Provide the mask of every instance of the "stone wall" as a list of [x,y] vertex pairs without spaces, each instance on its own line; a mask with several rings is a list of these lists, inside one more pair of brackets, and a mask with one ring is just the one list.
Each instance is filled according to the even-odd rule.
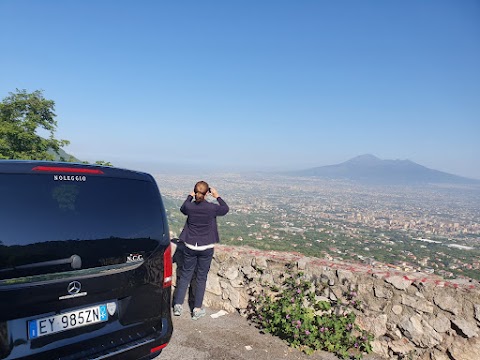
[[[331,300],[347,301],[343,295],[355,291],[357,299],[361,301],[360,309],[354,310],[357,316],[357,324],[362,328],[374,334],[375,340],[373,344],[374,352],[391,359],[468,360],[480,359],[480,287],[478,282],[468,280],[449,282],[435,276],[418,273],[405,273],[359,265],[305,257],[299,254],[260,251],[242,247],[231,247],[218,245],[215,250],[215,254],[208,280],[204,305],[216,309],[220,309],[245,315],[251,294],[274,284],[281,285],[281,276],[288,268],[292,271],[301,271],[322,290],[322,295]],[[182,251],[177,251],[177,260]]]

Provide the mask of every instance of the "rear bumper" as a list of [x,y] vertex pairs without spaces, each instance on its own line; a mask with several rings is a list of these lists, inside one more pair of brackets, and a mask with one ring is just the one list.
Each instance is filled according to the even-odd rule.
[[171,318],[162,318],[160,322],[150,328],[148,332],[138,331],[126,336],[124,335],[113,338],[110,335],[107,342],[88,341],[43,352],[28,356],[27,354],[12,354],[3,359],[8,360],[20,359],[29,360],[121,360],[152,359],[160,354],[161,349],[152,353],[151,350],[164,346],[170,341],[173,329],[172,325]]
[[[166,347],[171,337],[172,332],[172,328],[170,323],[169,331],[158,333],[152,336],[140,339],[136,341],[128,343],[110,350],[99,353],[93,354],[90,356],[85,357],[85,359],[92,360],[131,360],[135,359],[142,360],[152,359],[159,355],[164,347]],[[84,357],[79,358],[75,357],[76,358],[68,358],[68,360],[72,359],[84,359]],[[152,350],[157,350],[153,352]]]

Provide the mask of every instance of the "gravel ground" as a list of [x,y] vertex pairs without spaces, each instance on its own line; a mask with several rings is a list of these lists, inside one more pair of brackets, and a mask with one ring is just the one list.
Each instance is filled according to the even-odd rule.
[[[296,349],[290,348],[285,342],[268,334],[263,334],[244,318],[237,314],[228,314],[214,319],[209,316],[218,310],[207,309],[207,315],[196,321],[192,321],[188,311],[188,307],[184,304],[184,313],[179,317],[173,317],[174,332],[170,343],[155,360],[165,360],[169,359],[182,360],[245,360],[263,359],[312,360],[337,360],[338,358],[332,354],[325,352],[317,352],[312,355],[307,355]],[[382,360],[378,356],[365,356],[365,360]]]

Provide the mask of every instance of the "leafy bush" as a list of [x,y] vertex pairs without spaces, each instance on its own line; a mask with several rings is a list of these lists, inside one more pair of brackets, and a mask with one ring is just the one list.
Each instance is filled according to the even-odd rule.
[[334,353],[344,359],[352,358],[361,359],[363,353],[370,353],[373,336],[367,333],[354,324],[356,315],[348,309],[360,305],[354,298],[357,292],[353,291],[347,294],[347,303],[323,301],[318,300],[313,284],[303,278],[303,274],[299,273],[297,276],[286,278],[281,289],[271,287],[271,294],[264,291],[256,296],[250,307],[251,312],[250,319],[260,327],[264,332],[273,334],[283,339],[292,346],[300,349],[309,355],[316,350],[325,350]]

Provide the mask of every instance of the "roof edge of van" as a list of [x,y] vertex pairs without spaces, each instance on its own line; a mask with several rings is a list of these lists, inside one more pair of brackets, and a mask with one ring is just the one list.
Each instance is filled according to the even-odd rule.
[[88,164],[72,162],[51,161],[43,160],[20,160],[0,159],[0,173],[23,173],[25,174],[32,173],[35,167],[40,167],[49,168],[42,171],[53,173],[64,173],[59,169],[63,168],[70,169],[96,169],[101,170],[102,175],[91,173],[90,175],[97,175],[111,177],[129,178],[134,179],[153,180],[152,174],[140,171],[127,169],[118,167],[93,164]]

